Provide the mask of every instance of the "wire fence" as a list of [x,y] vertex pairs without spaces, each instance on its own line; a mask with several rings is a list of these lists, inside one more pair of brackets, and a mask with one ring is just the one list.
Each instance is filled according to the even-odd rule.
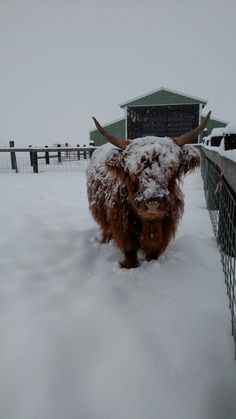
[[[214,233],[216,237],[218,246],[221,254],[221,258],[229,302],[229,306],[231,314],[232,334],[235,345],[235,360],[236,358],[236,192],[225,179],[224,174],[218,166],[206,156],[203,150],[201,148],[201,157],[202,163],[201,168],[207,207],[210,215]],[[235,173],[236,171],[236,164],[235,166]]]
[[7,172],[17,172],[15,173],[30,172],[39,173],[49,171],[71,171],[84,169],[87,165],[96,147],[59,147],[37,147],[17,148],[13,147],[0,149],[0,173]]

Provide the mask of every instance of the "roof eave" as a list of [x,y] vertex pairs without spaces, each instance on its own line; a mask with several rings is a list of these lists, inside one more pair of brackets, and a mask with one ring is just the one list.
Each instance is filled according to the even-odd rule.
[[146,94],[132,99],[128,101],[124,102],[118,105],[122,108],[124,108],[136,101],[142,99],[147,96],[157,93],[163,90],[164,91],[178,95],[184,96],[190,99],[197,101],[205,106],[208,102],[205,99],[189,95],[187,95],[182,92],[177,91],[166,88],[162,86],[162,87],[156,90],[150,92]]

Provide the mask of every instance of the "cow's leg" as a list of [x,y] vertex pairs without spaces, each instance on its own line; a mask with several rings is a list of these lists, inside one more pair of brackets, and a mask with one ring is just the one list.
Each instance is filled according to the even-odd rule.
[[159,251],[161,250],[154,250],[156,251],[151,251],[146,253],[146,259],[147,261],[156,260],[159,258],[161,252]]
[[125,257],[125,258],[120,264],[123,268],[127,268],[127,269],[131,268],[135,268],[139,266],[138,260],[137,257],[138,248],[138,243],[134,234],[132,234],[132,231],[128,231],[128,228],[121,237],[117,238],[117,242],[123,253]]
[[137,225],[134,221],[133,215],[130,211],[130,208],[127,208],[119,213],[118,214],[117,210],[113,211],[111,210],[109,218],[111,223],[112,238],[117,244],[121,250],[124,255],[124,260],[120,262],[120,266],[127,269],[134,268],[138,267],[139,265],[137,257],[137,253],[139,248],[139,245],[137,237]]
[[127,269],[134,268],[138,267],[139,265],[137,257],[137,252],[131,251],[126,251],[124,252],[125,258],[121,263],[120,261],[120,266]]
[[131,231],[125,230],[121,235],[119,231],[112,231],[113,235],[112,236],[118,245],[125,257],[123,261],[119,263],[121,267],[129,269],[130,268],[134,268],[139,266],[138,259],[137,260],[138,243],[135,236],[133,235],[132,235]]

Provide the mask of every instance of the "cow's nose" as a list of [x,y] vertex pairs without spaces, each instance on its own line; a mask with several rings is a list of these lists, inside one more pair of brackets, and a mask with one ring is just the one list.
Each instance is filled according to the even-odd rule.
[[148,202],[147,204],[146,202],[146,207],[145,211],[149,214],[152,215],[157,214],[157,212],[161,210],[161,203],[159,202]]
[[147,204],[146,202],[146,207],[148,210],[152,210],[157,209],[160,207],[160,203],[158,202],[148,202]]

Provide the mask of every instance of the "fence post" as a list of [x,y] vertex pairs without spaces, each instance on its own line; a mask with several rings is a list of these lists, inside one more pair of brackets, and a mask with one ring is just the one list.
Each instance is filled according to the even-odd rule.
[[36,151],[32,151],[31,153],[32,159],[33,172],[36,173],[38,173],[38,160],[37,153]]
[[[16,156],[15,152],[10,152],[11,158],[11,167],[14,171],[15,169],[17,174],[18,172],[18,168],[17,163]],[[10,148],[14,148],[15,146],[14,141],[9,141]]]
[[[33,166],[32,153],[30,150],[30,162],[31,166]],[[33,147],[31,146],[33,145],[29,145],[29,148]]]
[[[61,153],[62,152],[58,151],[58,163],[61,163],[62,161],[61,157]],[[59,148],[62,146],[59,144],[56,146]]]
[[[45,163],[49,165],[50,164],[50,160],[49,153],[47,150],[45,153]],[[47,144],[45,147],[46,148],[48,148]]]
[[[95,145],[95,144],[94,140],[90,140],[89,143],[90,148],[91,146],[94,147]],[[94,151],[95,150],[89,150],[89,155],[91,160],[92,155]]]
[[[69,152],[67,150],[66,152],[66,158],[70,157],[69,156]],[[68,147],[68,143],[66,141],[65,146],[66,147]]]
[[[80,159],[80,150],[77,151],[77,157],[79,161]],[[78,145],[77,143],[77,147],[80,147],[79,143]]]

